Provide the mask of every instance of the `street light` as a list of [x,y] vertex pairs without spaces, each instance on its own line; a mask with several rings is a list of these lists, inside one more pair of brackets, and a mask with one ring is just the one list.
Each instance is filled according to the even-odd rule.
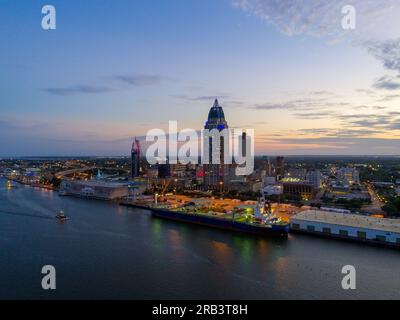
[[157,205],[158,195],[158,193],[155,193],[155,205]]
[[175,178],[174,181],[174,187],[175,197],[177,193],[177,183],[178,179]]

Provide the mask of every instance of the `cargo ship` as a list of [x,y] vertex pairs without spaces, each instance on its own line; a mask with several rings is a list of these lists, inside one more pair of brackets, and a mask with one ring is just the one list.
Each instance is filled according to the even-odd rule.
[[290,225],[265,210],[265,206],[261,203],[254,206],[249,206],[241,211],[224,214],[213,212],[205,212],[197,209],[193,206],[187,205],[176,208],[171,208],[167,206],[152,206],[148,208],[152,211],[152,216],[181,222],[234,231],[252,234],[273,236],[284,237],[288,236]]

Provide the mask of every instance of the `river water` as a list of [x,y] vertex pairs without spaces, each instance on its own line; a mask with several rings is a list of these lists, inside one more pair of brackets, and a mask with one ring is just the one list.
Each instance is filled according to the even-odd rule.
[[[0,298],[5,299],[178,299],[400,299],[400,251],[302,235],[290,235],[288,240],[264,238],[233,233],[152,218],[149,211],[122,207],[115,203],[61,197],[55,192],[23,186],[7,190],[5,181],[0,179]],[[343,276],[340,271],[344,265],[353,265],[356,269],[356,290],[342,290],[341,283]],[[41,286],[42,275],[41,270],[44,265],[53,265],[56,269],[56,290],[43,290]],[[63,210],[72,218],[64,224],[53,218],[59,210]]]

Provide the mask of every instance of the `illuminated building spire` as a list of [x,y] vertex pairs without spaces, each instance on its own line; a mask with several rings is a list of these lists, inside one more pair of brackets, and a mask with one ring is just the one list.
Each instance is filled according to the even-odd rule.
[[218,101],[218,99],[215,99],[214,103],[209,112],[208,116],[208,120],[207,120],[205,125],[205,129],[215,129],[222,130],[228,128],[228,125],[225,119],[225,117],[224,112]]

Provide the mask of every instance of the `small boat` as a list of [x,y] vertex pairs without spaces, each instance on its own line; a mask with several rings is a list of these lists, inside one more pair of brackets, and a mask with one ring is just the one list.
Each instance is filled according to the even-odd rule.
[[67,220],[70,218],[66,216],[62,210],[56,215],[56,219],[57,219],[62,222]]

